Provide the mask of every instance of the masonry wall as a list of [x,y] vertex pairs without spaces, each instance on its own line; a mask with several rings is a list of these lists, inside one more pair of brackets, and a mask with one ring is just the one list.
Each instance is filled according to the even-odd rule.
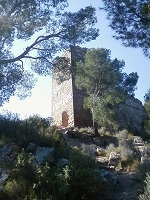
[[[86,93],[82,90],[78,90],[75,85],[75,80],[73,75],[72,79],[73,95],[74,117],[74,122],[75,126],[79,127],[83,127],[92,126],[92,118],[91,113],[83,108],[84,98],[86,95]],[[83,48],[76,46],[78,47],[72,47],[71,50],[71,61],[73,66],[75,64],[73,63],[80,61],[84,61],[84,57],[86,53],[87,49],[88,48]]]
[[[53,70],[52,83],[52,123],[53,125],[62,126],[74,126],[74,116],[73,101],[73,97],[72,80],[72,76],[70,75],[69,79],[64,81],[60,83],[55,79],[56,76],[55,72],[56,74],[55,70]],[[71,63],[71,53],[70,51],[66,51],[62,56],[69,58]]]
[[85,127],[92,126],[92,118],[91,113],[83,108],[83,105],[84,101],[83,101],[85,96],[85,92],[81,90],[79,90],[76,88],[74,82],[73,85],[73,98],[74,114],[74,123],[76,127]]
[[[52,88],[53,86],[52,93],[52,123],[53,125],[64,126],[74,126],[74,117],[73,100],[72,83],[72,79],[67,80],[60,84],[57,84],[57,80],[56,82],[53,78],[52,83]],[[65,112],[68,117],[68,119],[63,119],[63,115]],[[64,125],[63,122],[65,120],[66,120],[66,123]],[[65,118],[67,118],[67,116],[65,116],[64,117]]]
[[[84,92],[77,89],[74,82],[74,79],[73,72],[68,79],[64,81],[59,84],[57,80],[55,78],[56,72],[53,71],[52,86],[52,123],[53,125],[64,126],[76,126],[81,127],[88,126],[92,126],[91,114],[83,108],[83,100],[85,96]],[[72,47],[69,51],[67,51],[62,55],[70,59],[70,67],[74,67],[74,63],[80,60],[83,60],[87,49],[85,48],[76,47]]]

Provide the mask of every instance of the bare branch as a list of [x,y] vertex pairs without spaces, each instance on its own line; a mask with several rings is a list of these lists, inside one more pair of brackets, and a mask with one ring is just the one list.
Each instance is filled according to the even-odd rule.
[[55,34],[51,34],[46,36],[40,36],[36,39],[34,43],[33,43],[28,47],[26,49],[23,53],[16,57],[10,59],[0,60],[0,64],[7,64],[13,62],[15,62],[27,57],[26,55],[32,50],[34,49],[36,45],[42,42],[51,38],[55,38],[60,37],[60,36],[62,32],[62,31]]

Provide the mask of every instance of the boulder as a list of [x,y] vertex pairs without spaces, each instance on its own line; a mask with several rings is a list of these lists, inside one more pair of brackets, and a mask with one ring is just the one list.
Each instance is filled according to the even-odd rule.
[[111,151],[108,161],[109,166],[110,165],[117,166],[120,159],[120,155],[113,151],[112,153]]
[[18,146],[14,143],[13,142],[8,144],[7,144],[0,148],[0,166],[1,164],[4,165],[5,163],[6,162],[14,162],[15,158],[16,159],[18,151],[19,151],[19,146]]
[[145,145],[143,139],[139,136],[134,136],[133,139],[133,144],[136,146],[144,146]]
[[35,153],[37,146],[35,143],[29,143],[26,149],[28,151],[26,152]]
[[56,164],[60,167],[63,167],[67,165],[69,161],[69,160],[64,158],[60,158],[59,160],[58,158],[58,164]]
[[117,173],[118,177],[118,183],[120,187],[121,190],[116,190],[116,196],[115,200],[138,200],[138,191],[142,189],[142,179],[140,174],[136,173],[126,173],[122,172],[124,173]]
[[64,133],[67,134],[69,137],[74,138],[78,138],[78,132],[76,131],[70,130],[68,130]]
[[144,132],[144,127],[143,127],[145,119],[147,118],[147,113],[141,101],[133,97],[128,97],[125,101],[124,103],[118,105],[115,109],[115,110],[117,121],[121,128],[126,129],[129,131],[130,131],[139,135]]
[[38,164],[40,165],[47,161],[48,162],[53,162],[54,160],[54,148],[52,147],[39,147],[39,145],[36,149],[35,158]]
[[10,174],[11,173],[7,170],[3,169],[0,168],[0,192],[2,190]]

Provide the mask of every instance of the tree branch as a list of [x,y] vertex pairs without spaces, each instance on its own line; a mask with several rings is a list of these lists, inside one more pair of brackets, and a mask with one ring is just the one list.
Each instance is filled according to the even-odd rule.
[[0,60],[0,64],[6,64],[18,61],[28,56],[25,56],[33,49],[34,49],[35,46],[40,43],[51,38],[61,37],[60,36],[60,34],[63,32],[61,31],[55,34],[53,34],[46,36],[40,36],[36,39],[34,43],[28,47],[26,49],[23,53],[16,57],[10,59]]

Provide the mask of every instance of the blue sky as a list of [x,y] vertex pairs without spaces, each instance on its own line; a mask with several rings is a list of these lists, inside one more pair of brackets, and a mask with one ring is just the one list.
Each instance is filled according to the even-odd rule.
[[[129,48],[123,46],[120,41],[113,39],[112,36],[114,33],[108,26],[109,22],[106,18],[106,13],[98,10],[98,6],[102,6],[101,0],[69,0],[70,5],[68,9],[72,11],[76,11],[89,5],[92,5],[97,8],[97,14],[98,22],[96,26],[100,29],[100,36],[95,40],[81,46],[92,48],[96,48],[100,47],[106,48],[111,50],[111,59],[117,58],[125,61],[125,66],[124,70],[126,73],[137,72],[139,76],[139,80],[137,85],[138,89],[135,93],[135,97],[144,102],[144,96],[146,92],[150,86],[150,59],[146,58],[143,54],[141,49]],[[27,117],[34,114],[38,114],[44,117],[49,117],[51,113],[51,81],[50,77],[38,77],[38,81],[35,87],[32,91],[32,96],[26,99],[21,101],[16,97],[11,97],[9,103],[5,103],[3,107],[0,108],[0,113],[4,109],[8,110],[15,113],[19,113],[22,118]],[[20,51],[15,51],[16,54]]]

